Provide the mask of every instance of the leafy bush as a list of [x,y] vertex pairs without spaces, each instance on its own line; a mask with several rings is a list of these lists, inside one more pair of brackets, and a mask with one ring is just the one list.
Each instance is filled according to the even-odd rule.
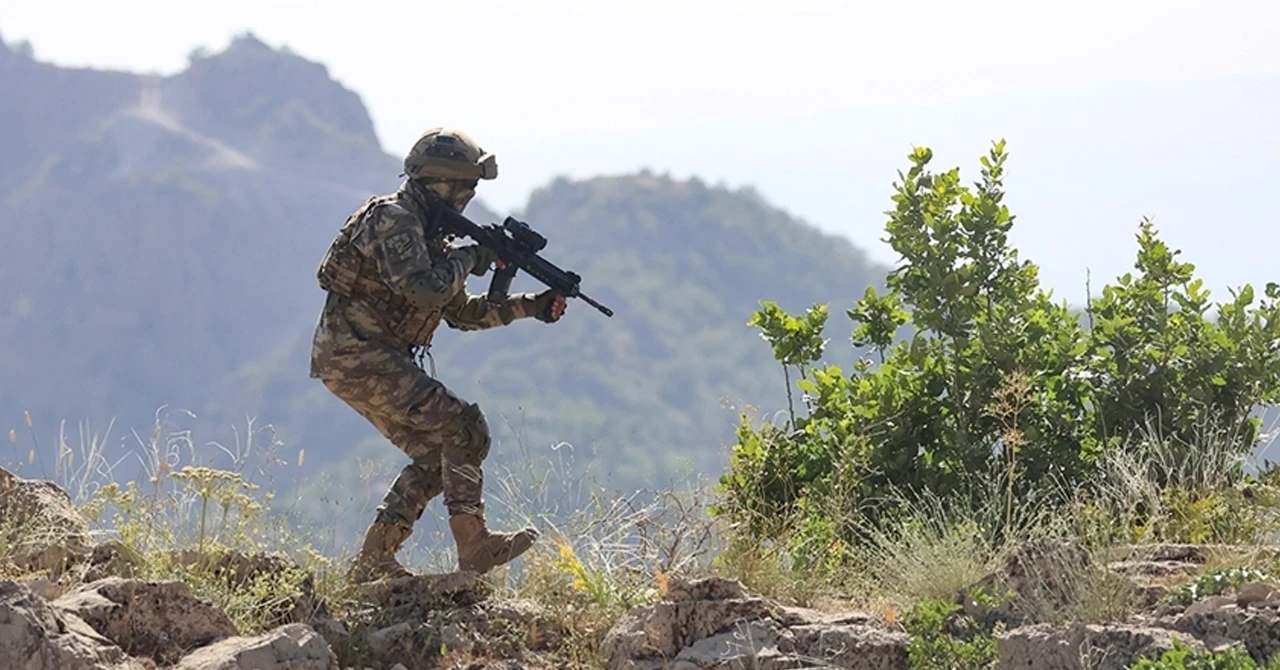
[[1202,574],[1175,589],[1163,598],[1167,602],[1185,606],[1204,598],[1237,591],[1246,584],[1253,582],[1270,582],[1276,578],[1271,572],[1247,567],[1236,567]]
[[997,643],[992,630],[984,629],[971,617],[964,614],[960,606],[948,601],[934,599],[919,602],[904,616],[903,627],[912,636],[907,648],[909,667],[913,670],[985,670],[997,667],[999,658]]
[[1234,648],[1214,653],[1197,652],[1182,642],[1175,640],[1173,649],[1166,652],[1157,660],[1141,659],[1130,666],[1131,670],[1255,670],[1259,669],[1274,670],[1280,669],[1280,658],[1273,658],[1265,664],[1259,664],[1245,651]]
[[[1004,203],[1005,144],[999,141],[981,161],[983,178],[972,187],[962,185],[959,169],[931,172],[932,150],[917,147],[909,157],[912,167],[898,178],[886,228],[889,243],[903,260],[889,275],[883,295],[872,286],[846,313],[854,325],[850,343],[869,352],[849,372],[821,361],[825,342],[815,340],[826,320],[826,305],[814,305],[804,317],[795,317],[766,301],[750,321],[772,345],[776,360],[797,370],[807,412],[778,426],[741,419],[729,469],[719,481],[726,500],[718,510],[734,519],[749,538],[780,537],[795,530],[797,516],[825,515],[826,523],[810,524],[847,541],[858,539],[852,517],[877,519],[893,510],[880,501],[892,490],[966,491],[988,488],[974,479],[1001,483],[1008,522],[1016,501],[1042,490],[1073,492],[1098,474],[1103,457],[1156,435],[1175,462],[1193,457],[1206,431],[1222,437],[1229,454],[1244,454],[1259,442],[1259,420],[1249,412],[1280,397],[1280,286],[1269,282],[1261,300],[1248,284],[1209,316],[1208,291],[1145,219],[1139,227],[1135,272],[1125,274],[1078,314],[1039,286],[1035,264],[1020,259],[1007,240],[1015,218]],[[1158,469],[1144,474],[1160,486],[1175,472]],[[1242,466],[1226,473],[1229,483],[1243,480]]]

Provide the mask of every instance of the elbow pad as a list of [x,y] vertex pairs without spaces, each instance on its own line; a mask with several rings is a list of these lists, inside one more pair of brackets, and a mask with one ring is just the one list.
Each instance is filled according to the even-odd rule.
[[417,309],[431,311],[441,310],[453,297],[449,292],[447,286],[441,286],[431,274],[423,273],[412,277],[406,283],[403,294],[405,298]]

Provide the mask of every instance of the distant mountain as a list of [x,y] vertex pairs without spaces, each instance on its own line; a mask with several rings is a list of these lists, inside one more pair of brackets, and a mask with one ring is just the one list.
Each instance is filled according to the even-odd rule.
[[153,408],[166,403],[199,411],[213,382],[244,362],[267,354],[309,310],[302,299],[314,285],[302,259],[319,257],[325,234],[352,204],[394,180],[397,164],[378,148],[358,99],[330,81],[322,68],[274,51],[248,36],[218,55],[195,61],[187,71],[169,78],[59,68],[33,61],[11,51],[0,52],[0,143],[18,150],[5,152],[0,174],[4,234],[13,252],[4,260],[0,294],[9,303],[1,310],[0,407],[7,418],[26,407],[43,421],[121,418],[127,425],[146,429]]
[[[116,416],[115,436],[149,432],[156,409],[165,405],[195,411],[196,440],[232,440],[248,415],[275,426],[288,453],[305,448],[308,473],[327,467],[337,477],[350,477],[352,458],[392,456],[388,468],[402,464],[370,427],[307,376],[308,346],[322,297],[313,270],[338,226],[369,195],[397,187],[400,159],[381,150],[361,99],[332,80],[324,67],[244,35],[220,53],[197,55],[183,72],[166,77],[54,67],[5,47],[0,53],[0,145],[16,149],[0,153],[0,226],[9,252],[0,266],[0,416],[0,428],[17,427],[28,409],[47,435],[59,420],[90,420],[96,430]],[[584,275],[584,290],[617,311],[611,320],[574,300],[564,321],[553,326],[531,321],[480,334],[442,330],[432,354],[441,378],[486,409],[497,440],[495,460],[510,463],[563,442],[622,486],[659,482],[686,469],[718,472],[735,422],[735,408],[750,403],[769,413],[786,406],[782,375],[767,346],[745,323],[759,300],[772,299],[795,311],[817,302],[847,303],[886,273],[847,240],[818,232],[747,190],[731,190],[644,172],[575,181],[560,178],[535,191],[519,215],[550,237],[547,258]],[[833,309],[833,359],[852,356],[841,310]],[[467,212],[484,223],[500,218],[477,201]],[[515,290],[540,290],[528,277],[519,278]],[[472,279],[471,291],[482,292],[488,279]]]

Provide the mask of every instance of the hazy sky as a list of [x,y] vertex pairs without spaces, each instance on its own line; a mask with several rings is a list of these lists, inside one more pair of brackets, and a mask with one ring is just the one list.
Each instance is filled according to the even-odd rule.
[[[674,1],[614,2],[393,2],[316,0],[120,1],[114,3],[0,0],[0,36],[7,42],[31,40],[38,60],[172,74],[185,66],[187,54],[198,46],[217,50],[244,30],[325,64],[336,79],[363,96],[385,149],[399,155],[425,127],[447,123],[464,127],[499,156],[501,178],[482,186],[481,197],[501,209],[519,208],[531,190],[558,174],[581,176],[646,168],[738,186],[752,184],[774,203],[823,228],[848,234],[882,260],[893,260],[891,250],[879,243],[890,184],[913,143],[928,143],[942,151],[939,166],[959,165],[975,179],[977,155],[994,135],[1042,124],[1011,140],[1013,175],[1025,168],[1025,181],[1009,180],[1023,218],[1042,221],[1016,238],[1062,295],[1081,297],[1085,269],[1111,277],[1131,262],[1133,226],[1144,213],[1167,222],[1168,236],[1204,268],[1210,286],[1265,281],[1280,247],[1263,215],[1279,185],[1280,159],[1267,156],[1244,202],[1190,204],[1180,199],[1206,165],[1182,151],[1170,143],[1198,132],[1184,128],[1150,136],[1148,143],[1185,182],[1153,181],[1130,200],[1119,190],[1088,202],[1086,222],[1068,223],[1054,194],[1087,199],[1091,187],[1123,184],[1138,168],[1114,147],[1082,175],[1077,189],[1050,184],[1048,174],[1082,143],[1053,129],[1082,121],[1051,119],[1056,102],[1019,116],[1002,107],[998,94],[1022,91],[1060,92],[1144,82],[1280,73],[1280,2],[1185,1],[965,2]],[[1225,105],[1203,111],[1205,121],[1276,144],[1276,121],[1257,114],[1225,122],[1214,116],[1240,110]],[[1251,235],[1252,265],[1228,257],[1232,235]],[[1178,219],[1188,208],[1225,215],[1214,222]],[[1078,133],[1113,131],[1104,110]],[[898,123],[901,108],[920,112],[912,123]],[[1233,200],[1230,183],[1212,198]]]

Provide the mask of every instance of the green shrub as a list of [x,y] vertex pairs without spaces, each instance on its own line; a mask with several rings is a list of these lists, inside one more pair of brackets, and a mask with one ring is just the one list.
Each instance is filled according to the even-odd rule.
[[909,667],[913,670],[984,670],[996,667],[999,659],[997,644],[991,630],[984,629],[972,618],[962,612],[960,606],[948,601],[934,599],[919,602],[904,616],[903,627],[912,636],[907,648]]
[[1247,567],[1236,567],[1202,574],[1173,590],[1164,598],[1165,602],[1183,605],[1188,605],[1206,597],[1226,594],[1238,590],[1246,584],[1253,582],[1270,582],[1275,580],[1275,575],[1270,572]]
[[1180,641],[1174,641],[1174,649],[1164,653],[1158,660],[1140,659],[1129,667],[1133,670],[1280,670],[1280,658],[1273,658],[1264,665],[1258,664],[1248,653],[1236,648],[1214,653],[1197,652]]
[[[846,541],[858,541],[852,516],[875,519],[893,512],[882,502],[890,491],[959,491],[988,489],[994,472],[1003,494],[1008,524],[1016,502],[1038,491],[1076,492],[1099,473],[1105,454],[1135,448],[1154,434],[1173,463],[1193,458],[1206,432],[1219,436],[1228,455],[1243,455],[1259,442],[1259,421],[1250,411],[1280,398],[1280,286],[1269,282],[1261,299],[1248,284],[1211,315],[1207,292],[1189,264],[1159,239],[1149,220],[1139,225],[1136,268],[1105,288],[1080,314],[1039,287],[1036,265],[1020,259],[1007,240],[1015,218],[1003,202],[1006,154],[1001,141],[982,160],[982,179],[973,187],[962,185],[959,170],[930,171],[931,150],[918,147],[909,157],[912,167],[895,184],[894,209],[888,213],[887,241],[903,260],[888,276],[884,294],[872,287],[846,313],[854,324],[851,343],[867,352],[850,371],[821,363],[827,306],[815,305],[803,316],[792,316],[767,301],[748,323],[759,328],[785,370],[796,369],[805,411],[778,426],[741,419],[728,470],[719,481],[725,500],[718,509],[751,537],[778,537],[802,509],[838,515],[816,528],[833,529]],[[1241,464],[1224,473],[1226,481],[1169,504],[1192,510],[1203,498],[1246,479]],[[1167,491],[1175,470],[1154,468],[1141,475]],[[1235,523],[1200,509],[1201,531]]]

